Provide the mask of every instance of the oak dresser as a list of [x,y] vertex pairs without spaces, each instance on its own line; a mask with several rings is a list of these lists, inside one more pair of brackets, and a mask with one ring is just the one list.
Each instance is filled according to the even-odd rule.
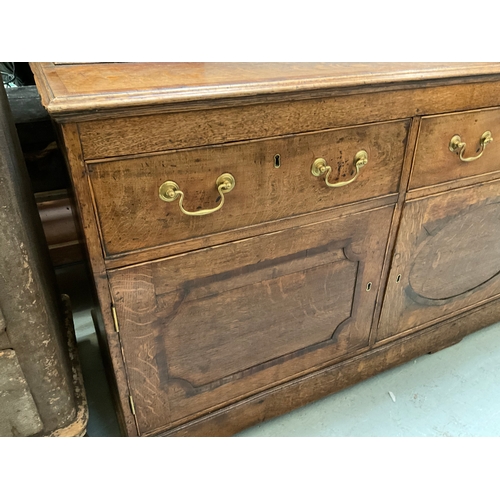
[[32,63],[42,101],[56,123],[67,158],[99,304],[97,319],[109,359],[119,415],[126,435],[228,435],[339,390],[389,368],[453,344],[482,327],[500,321],[500,63],[327,64],[101,63],[92,64]]

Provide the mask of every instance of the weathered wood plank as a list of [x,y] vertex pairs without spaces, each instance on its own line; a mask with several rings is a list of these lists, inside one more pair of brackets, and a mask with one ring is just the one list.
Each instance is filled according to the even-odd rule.
[[14,350],[4,350],[0,352],[0,437],[27,436],[35,435],[43,430],[43,424]]
[[2,86],[0,92],[0,189],[2,200],[0,210],[0,225],[2,236],[0,243],[0,305],[6,322],[8,337],[15,351],[43,422],[45,432],[49,432],[70,422],[75,417],[74,397],[69,359],[64,340],[65,334],[55,276],[49,257],[40,221],[5,92]]

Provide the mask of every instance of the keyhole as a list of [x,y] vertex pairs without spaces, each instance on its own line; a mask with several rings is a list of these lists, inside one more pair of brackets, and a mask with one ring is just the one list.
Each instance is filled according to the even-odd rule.
[[398,274],[396,279],[396,283],[399,283],[401,280],[401,274]]
[[281,164],[280,154],[276,154],[274,157],[274,168],[280,168]]
[[372,282],[368,282],[366,286],[366,291],[370,291],[372,287]]

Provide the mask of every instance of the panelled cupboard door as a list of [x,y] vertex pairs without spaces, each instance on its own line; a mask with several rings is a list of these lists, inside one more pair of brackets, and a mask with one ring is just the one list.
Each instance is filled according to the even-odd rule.
[[405,206],[390,273],[377,335],[378,340],[434,322],[496,296],[500,293],[500,181],[496,181],[409,202]]
[[338,358],[368,345],[385,248],[394,207],[392,205],[351,216],[293,228],[109,272],[110,286],[117,313],[124,356],[140,434],[146,434],[165,429],[333,362]]

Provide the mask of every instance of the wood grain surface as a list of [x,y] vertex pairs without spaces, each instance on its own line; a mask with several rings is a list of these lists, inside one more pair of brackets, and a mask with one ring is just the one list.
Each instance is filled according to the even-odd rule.
[[417,116],[497,106],[500,92],[500,81],[473,83],[466,81],[465,83],[428,88],[424,87],[402,90],[394,89],[376,92],[368,85],[363,93],[356,92],[350,95],[332,95],[331,90],[318,99],[309,93],[297,98],[280,101],[274,96],[263,103],[249,103],[236,100],[199,103],[198,107],[184,112],[160,106],[148,107],[133,113],[146,116],[132,116],[108,118],[97,115],[79,115],[73,120],[78,120],[85,159],[94,159],[148,153],[188,147],[192,147],[277,136],[407,118]]
[[271,232],[277,232],[301,226],[321,222],[340,217],[347,217],[353,214],[393,204],[398,201],[398,193],[393,194],[358,202],[351,203],[319,211],[256,224],[218,233],[212,233],[205,236],[196,237],[181,241],[169,243],[155,247],[105,257],[105,267],[110,270],[181,254],[194,250],[215,246],[233,241],[250,238]]
[[[499,150],[500,63],[399,63],[215,64],[127,63],[67,64],[37,63],[32,65],[42,101],[54,119],[60,122],[98,296],[121,421],[127,435],[228,435],[328,394],[422,354],[444,348],[477,329],[500,320],[500,223],[500,175]],[[160,184],[171,179],[185,192],[184,208],[191,211],[214,208],[220,201],[214,180],[226,171],[237,179],[221,210],[201,218],[182,214],[177,201],[167,205],[157,196]],[[321,156],[333,167],[332,181],[352,177],[354,154],[364,148],[370,159],[355,182],[342,188],[327,188],[323,178],[311,176],[311,163]],[[467,157],[478,153],[479,136],[490,129],[494,139],[479,160],[464,164],[447,146],[456,133],[467,143]],[[116,329],[111,312],[113,304],[118,312]],[[274,155],[281,155],[279,168],[274,167]]]
[[[500,170],[500,108],[463,113],[458,113],[422,118],[421,127],[410,185],[410,189],[433,185]],[[481,157],[471,162],[464,162],[460,160],[458,154],[449,150],[450,141],[454,135],[459,135],[462,141],[466,143],[464,158],[476,157],[480,152],[480,138],[485,131],[490,131],[494,141],[485,146],[485,151]]]
[[400,83],[456,78],[493,75],[497,78],[500,71],[500,64],[493,63],[221,63],[107,63],[82,65],[78,64],[56,65],[52,63],[31,63],[38,84],[42,90],[42,101],[52,115],[122,107],[127,107],[206,99],[212,100],[230,97],[239,97],[313,90]]
[[431,354],[461,341],[463,337],[498,321],[498,312],[500,301],[496,300],[488,304],[431,327],[422,330],[411,336],[402,338],[389,344],[377,347],[369,352],[365,352],[347,360],[268,390],[171,430],[157,433],[162,436],[230,436],[248,427],[275,417],[335,392],[340,391],[352,385],[391,368],[402,364],[425,354]]
[[[298,215],[397,192],[406,142],[408,120],[367,126],[217,147],[195,149],[134,159],[88,164],[88,170],[107,256],[189,239]],[[236,181],[235,188],[225,196],[224,207],[219,211],[205,216],[195,217],[181,213],[177,200],[167,204],[158,197],[158,189],[162,183],[169,180],[177,183],[185,195],[184,208],[190,211],[215,208],[221,200],[214,181],[225,172],[231,173]],[[368,152],[368,164],[362,168],[359,177],[351,184],[338,188],[327,188],[324,176],[318,178],[311,175],[311,166],[316,158],[324,158],[333,169],[329,179],[331,183],[351,179],[355,173],[354,158],[360,149]],[[280,154],[280,168],[273,167],[275,154]]]
[[92,279],[99,313],[97,319],[102,326],[97,332],[103,335],[101,342],[109,355],[110,369],[113,373],[111,387],[116,396],[115,400],[118,418],[122,431],[130,436],[137,435],[137,426],[129,404],[129,392],[126,366],[123,359],[119,337],[115,334],[111,311],[111,300],[108,282],[97,224],[93,208],[91,195],[77,131],[76,124],[64,124],[57,130],[61,135],[61,141],[64,145],[64,152],[69,169],[76,202],[76,207],[83,234],[87,257],[92,273]]
[[378,333],[378,340],[437,321],[442,317],[457,312],[500,294],[500,182],[496,181],[477,186],[453,191],[407,203],[404,209],[388,283]]
[[345,218],[270,234],[146,264],[109,272],[113,300],[117,309],[121,337],[141,434],[166,426],[268,387],[322,365],[330,363],[340,356],[367,346],[387,236],[394,207],[386,207]]

